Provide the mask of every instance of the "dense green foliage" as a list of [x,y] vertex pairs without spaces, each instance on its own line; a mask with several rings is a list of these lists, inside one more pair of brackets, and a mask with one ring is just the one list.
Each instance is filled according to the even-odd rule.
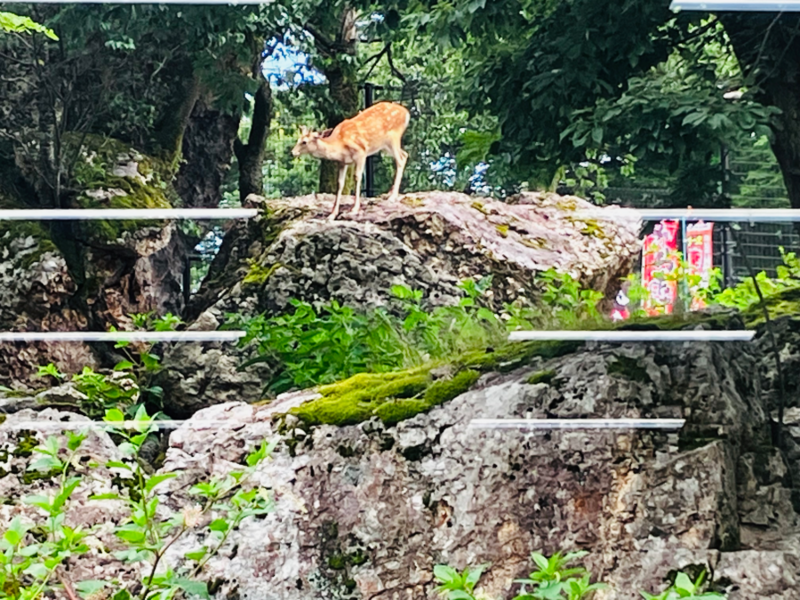
[[29,17],[18,15],[13,13],[0,11],[0,32],[13,33],[42,33],[51,39],[57,41],[59,38],[52,30],[34,21]]

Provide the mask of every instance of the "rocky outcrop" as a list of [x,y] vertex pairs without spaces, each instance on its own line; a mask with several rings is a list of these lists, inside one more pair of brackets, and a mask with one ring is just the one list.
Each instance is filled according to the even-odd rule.
[[581,208],[597,208],[578,198],[526,192],[508,203],[449,192],[407,194],[392,202],[383,199],[370,201],[356,218],[345,214],[338,221],[328,222],[326,213],[334,197],[327,194],[271,200],[249,197],[254,206],[263,206],[264,216],[250,223],[240,224],[230,232],[209,276],[190,306],[190,313],[198,314],[211,306],[223,311],[234,307],[273,313],[285,310],[291,298],[313,302],[327,302],[330,298],[352,307],[385,305],[392,285],[399,284],[425,291],[425,297],[432,305],[454,303],[461,296],[455,284],[466,278],[479,279],[491,273],[494,277],[489,298],[494,307],[536,294],[535,275],[550,268],[568,273],[594,289],[617,293],[619,278],[628,274],[639,251],[638,224],[578,217],[574,212]]
[[[343,428],[323,426],[295,437],[292,456],[285,450],[261,470],[261,481],[277,493],[276,513],[237,532],[235,556],[221,557],[212,563],[208,577],[224,581],[219,597],[282,599],[326,598],[415,599],[432,598],[432,565],[492,563],[481,583],[486,594],[507,598],[514,580],[530,571],[529,552],[581,548],[591,551],[588,564],[610,587],[597,598],[620,600],[639,598],[638,590],[656,591],[671,570],[702,564],[714,572],[717,584],[733,600],[795,598],[799,593],[800,540],[785,461],[771,445],[766,409],[762,406],[757,351],[732,344],[655,345],[588,346],[574,354],[505,374],[484,375],[475,389],[428,413],[386,429],[378,420]],[[277,406],[260,408],[231,403],[201,411],[197,419],[230,419],[232,426],[221,431],[188,425],[172,435],[165,468],[195,473],[224,472],[241,460],[244,449],[270,434],[270,417],[301,401],[288,398]],[[638,417],[685,417],[689,422],[680,434],[645,432],[530,432],[470,429],[472,418],[553,417]],[[548,383],[527,383],[546,370]],[[175,482],[176,493],[187,481]]]
[[[38,239],[31,235],[14,237],[10,231],[0,241],[0,246],[4,259],[0,264],[0,325],[4,330],[27,331],[76,331],[108,328],[131,329],[130,314],[148,312],[180,314],[183,308],[182,285],[184,247],[176,225],[170,224],[163,227],[149,227],[123,233],[120,238],[99,243],[95,241],[87,250],[85,279],[90,282],[84,303],[75,298],[78,287],[64,257],[46,237]],[[79,372],[84,366],[99,365],[95,349],[85,344],[37,342],[24,344],[0,343],[0,384],[13,388],[36,386],[36,367],[52,362],[67,373]]]
[[[290,310],[292,298],[322,305],[333,299],[346,306],[365,309],[380,306],[392,308],[391,286],[398,284],[423,291],[427,306],[455,304],[464,296],[456,284],[468,278],[494,277],[484,301],[498,312],[507,303],[533,304],[541,291],[536,282],[537,273],[554,268],[608,294],[616,293],[620,278],[628,274],[639,251],[638,223],[578,218],[576,210],[592,206],[578,198],[526,193],[508,203],[456,193],[429,192],[405,195],[396,201],[372,200],[355,219],[345,215],[333,222],[327,220],[330,195],[266,200],[251,196],[252,205],[262,207],[262,215],[250,222],[238,223],[229,231],[203,285],[188,307],[189,320],[196,318],[206,328],[217,328],[229,313],[251,316],[263,313],[274,315]],[[195,410],[236,396],[249,402],[260,399],[261,389],[259,372],[235,373],[201,349],[176,346],[166,351],[164,363],[167,368],[158,382],[165,390],[171,412],[184,416]]]
[[[659,591],[672,570],[710,568],[716,588],[727,592],[729,600],[790,600],[800,595],[800,533],[790,472],[782,455],[771,444],[768,395],[762,390],[760,372],[768,360],[756,344],[589,344],[556,359],[532,358],[508,373],[484,373],[473,389],[428,412],[387,427],[378,418],[348,427],[306,426],[286,412],[318,396],[314,391],[285,395],[265,407],[233,401],[203,410],[170,436],[163,471],[178,475],[160,486],[163,505],[179,512],[195,501],[185,493],[192,483],[239,469],[246,452],[265,439],[284,436],[272,459],[259,467],[254,480],[274,493],[276,509],[264,518],[247,520],[232,536],[202,576],[214,584],[215,598],[424,600],[434,598],[433,565],[491,564],[481,582],[481,591],[495,598],[512,598],[513,580],[530,572],[529,552],[588,549],[587,566],[610,587],[596,595],[599,600],[634,600],[640,590]],[[469,426],[473,418],[683,417],[688,421],[681,432],[480,430]],[[60,419],[56,412],[37,415],[23,409],[0,426],[0,443],[7,451],[20,442],[6,429],[22,418]],[[21,470],[6,462],[2,493],[13,499]],[[193,534],[171,548],[170,559],[176,562],[201,542]],[[103,522],[115,520],[113,514],[79,509]],[[6,519],[23,511],[12,502],[2,507]],[[788,411],[787,432],[794,436],[794,411]],[[103,576],[113,576],[108,560],[103,560]],[[116,452],[105,441],[102,452]]]

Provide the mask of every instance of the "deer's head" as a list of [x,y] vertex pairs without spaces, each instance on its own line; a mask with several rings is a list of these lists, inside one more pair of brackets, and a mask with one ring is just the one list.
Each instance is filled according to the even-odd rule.
[[316,146],[316,141],[321,137],[321,133],[312,131],[303,125],[301,128],[301,134],[295,146],[292,150],[292,156],[297,157],[306,154],[310,154]]

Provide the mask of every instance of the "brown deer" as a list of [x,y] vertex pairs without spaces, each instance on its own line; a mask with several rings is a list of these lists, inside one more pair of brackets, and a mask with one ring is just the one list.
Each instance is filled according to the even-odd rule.
[[408,155],[401,147],[401,139],[409,123],[410,113],[406,108],[398,104],[386,102],[380,102],[366,109],[350,119],[344,121],[331,130],[320,132],[313,132],[302,126],[300,138],[291,153],[296,157],[306,154],[339,163],[338,189],[334,206],[329,220],[334,220],[338,214],[348,166],[355,163],[356,188],[355,203],[350,214],[357,215],[360,209],[361,180],[367,157],[382,151],[392,156],[396,164],[396,173],[389,200],[397,199],[399,188]]

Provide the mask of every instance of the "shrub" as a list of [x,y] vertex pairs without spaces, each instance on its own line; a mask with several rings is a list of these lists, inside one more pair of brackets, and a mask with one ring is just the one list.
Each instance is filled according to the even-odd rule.
[[[125,515],[113,531],[124,549],[113,553],[119,562],[144,564],[139,581],[71,581],[69,566],[74,559],[88,553],[93,529],[73,528],[67,524],[67,514],[73,493],[97,465],[80,460],[80,449],[88,433],[66,431],[66,445],[61,445],[57,436],[51,436],[33,450],[39,456],[27,466],[28,470],[43,473],[58,482],[56,494],[27,496],[22,502],[38,507],[43,517],[38,522],[28,523],[17,517],[2,532],[0,540],[0,596],[35,600],[58,589],[73,599],[102,591],[115,600],[148,600],[171,598],[180,590],[187,597],[209,598],[206,584],[197,578],[208,561],[219,552],[233,530],[247,518],[268,513],[273,502],[267,491],[249,484],[251,476],[260,463],[269,457],[274,445],[264,442],[247,456],[244,468],[193,486],[189,491],[198,501],[180,512],[164,516],[155,488],[180,473],[150,474],[138,456],[143,443],[154,430],[154,421],[142,407],[138,410],[133,423],[126,423],[122,411],[108,410],[104,419],[112,432],[122,440],[119,448],[124,458],[119,461],[108,461],[104,465],[123,473],[120,486],[124,491],[93,496],[90,500],[116,500],[124,507]],[[200,547],[185,554],[185,560],[177,566],[167,566],[163,559],[170,548],[191,530],[204,532],[204,541]]]

